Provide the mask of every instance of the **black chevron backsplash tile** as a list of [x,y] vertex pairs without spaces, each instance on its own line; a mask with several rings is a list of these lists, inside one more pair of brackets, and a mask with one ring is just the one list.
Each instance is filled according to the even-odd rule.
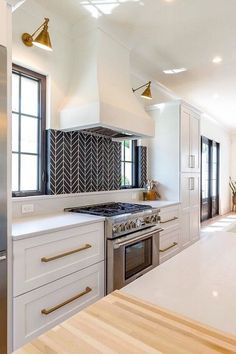
[[136,148],[138,165],[137,172],[137,183],[140,188],[144,188],[147,182],[147,147],[145,146],[137,146]]
[[47,131],[47,159],[48,173],[47,194],[60,194],[98,191],[117,190],[121,188],[121,143],[117,142],[113,142],[110,138],[98,136],[93,134],[75,131],[69,132],[64,132],[51,129]]
[[[63,194],[87,192],[117,190],[121,189],[121,143],[113,141],[109,138],[79,131],[65,132],[51,129],[47,131],[47,167],[48,173],[47,194]],[[137,165],[137,187],[144,187],[147,180],[147,148],[139,145],[136,149]]]

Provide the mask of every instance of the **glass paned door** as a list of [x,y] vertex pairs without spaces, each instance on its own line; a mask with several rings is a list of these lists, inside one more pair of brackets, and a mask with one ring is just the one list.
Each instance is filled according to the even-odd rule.
[[201,220],[203,221],[208,219],[209,217],[209,205],[210,199],[209,182],[210,178],[209,163],[209,150],[209,140],[205,138],[202,138],[202,158],[201,179]]
[[211,210],[212,217],[218,215],[219,211],[219,144],[213,141],[212,144],[212,159],[211,170],[212,168],[211,175],[211,183],[212,189],[211,194],[212,212]]
[[219,144],[205,137],[202,137],[201,146],[201,221],[205,221],[219,214]]

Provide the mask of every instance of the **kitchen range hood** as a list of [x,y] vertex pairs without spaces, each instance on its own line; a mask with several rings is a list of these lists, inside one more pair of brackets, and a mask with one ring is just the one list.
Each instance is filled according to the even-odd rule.
[[67,131],[76,130],[86,131],[108,136],[114,138],[131,138],[150,137],[154,135],[154,121],[144,110],[142,106],[133,93],[130,81],[130,51],[126,47],[115,40],[101,29],[96,28],[75,39],[73,45],[73,62],[71,78],[68,95],[65,104],[60,113],[60,128]]

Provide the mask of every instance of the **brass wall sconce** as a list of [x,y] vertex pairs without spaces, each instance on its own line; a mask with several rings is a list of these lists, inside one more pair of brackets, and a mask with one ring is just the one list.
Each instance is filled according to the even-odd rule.
[[[47,18],[45,18],[43,24],[38,28],[37,28],[35,32],[31,35],[27,33],[22,34],[22,40],[25,45],[29,47],[33,46],[34,45],[46,50],[51,51],[52,51],[52,47],[48,30],[48,25],[49,19]],[[35,34],[42,28],[43,28],[37,36],[38,37],[34,38]]]
[[132,92],[135,92],[140,89],[144,87],[146,87],[142,94],[141,93],[141,97],[148,99],[152,99],[151,86],[151,81],[149,81],[149,82],[135,89],[131,89],[134,91]]

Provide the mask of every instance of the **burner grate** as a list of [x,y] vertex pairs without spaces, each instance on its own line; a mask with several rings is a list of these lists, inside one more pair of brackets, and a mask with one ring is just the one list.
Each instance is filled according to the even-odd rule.
[[135,204],[127,203],[108,203],[104,204],[101,204],[82,207],[78,207],[65,209],[65,211],[68,211],[78,213],[84,213],[94,215],[109,217],[120,215],[124,214],[135,213],[149,209],[152,209],[152,207],[148,205]]

